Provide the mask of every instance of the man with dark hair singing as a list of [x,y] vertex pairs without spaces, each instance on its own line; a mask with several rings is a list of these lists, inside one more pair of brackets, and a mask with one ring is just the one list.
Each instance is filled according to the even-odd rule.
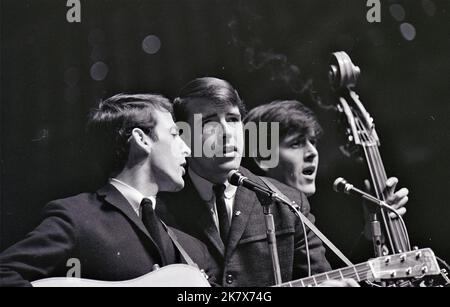
[[[266,159],[257,154],[247,156],[244,160],[244,165],[257,174],[274,178],[286,184],[303,192],[308,197],[313,195],[316,191],[316,186],[315,181],[319,164],[319,154],[317,148],[317,142],[322,133],[322,129],[313,112],[299,101],[293,100],[277,100],[267,104],[261,105],[249,111],[243,123],[279,123],[279,144],[272,144],[273,148],[277,148],[277,155],[279,163],[274,167],[266,167],[264,161]],[[407,212],[404,206],[408,200],[409,189],[403,188],[394,193],[398,180],[397,178],[391,177],[386,181],[388,201],[401,215]],[[262,131],[258,131],[260,133],[266,133]],[[259,124],[254,127],[258,128]]]
[[154,94],[131,95],[119,94],[101,102],[96,110],[91,113],[88,126],[109,170],[110,177],[106,185],[94,193],[84,193],[71,197],[50,202],[45,208],[43,222],[19,242],[0,254],[0,284],[4,286],[29,286],[31,281],[49,277],[67,276],[66,262],[70,259],[78,259],[80,266],[80,277],[108,281],[120,281],[135,278],[150,272],[155,267],[178,263],[194,262],[209,275],[216,275],[216,266],[205,245],[196,239],[175,229],[167,228],[155,214],[156,198],[159,191],[172,192],[181,190],[184,186],[185,158],[190,154],[190,150],[180,137],[172,116],[172,106],[166,98]]
[[[245,157],[243,165],[258,175],[272,177],[302,192],[309,197],[316,193],[316,180],[319,164],[319,153],[317,147],[317,142],[322,133],[322,129],[316,118],[315,114],[301,102],[294,100],[278,100],[251,109],[243,121],[247,124],[252,122],[258,131],[256,139],[264,138],[265,131],[259,131],[259,123],[279,123],[279,143],[271,144],[278,159],[278,164],[273,167],[267,167],[265,161],[267,157],[263,157],[257,152]],[[387,202],[403,216],[406,212],[405,206],[408,201],[409,190],[405,188],[395,191],[398,181],[397,177],[391,177],[386,181]],[[369,228],[365,230],[367,239],[371,236]],[[390,213],[391,218],[396,218],[394,214]]]

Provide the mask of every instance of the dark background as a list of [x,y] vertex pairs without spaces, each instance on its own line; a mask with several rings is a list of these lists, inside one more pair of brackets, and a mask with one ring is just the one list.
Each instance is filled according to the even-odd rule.
[[[49,200],[79,193],[86,190],[93,191],[101,184],[88,150],[84,149],[84,127],[87,111],[101,99],[118,92],[158,92],[173,98],[184,83],[196,77],[215,76],[229,80],[238,90],[249,107],[281,98],[300,99],[316,112],[325,132],[319,146],[321,161],[318,180],[318,193],[310,200],[320,228],[355,262],[373,256],[369,245],[360,238],[364,224],[360,201],[331,191],[331,183],[339,175],[360,186],[367,173],[365,165],[345,157],[338,149],[343,140],[332,105],[327,77],[328,64],[331,52],[345,50],[362,71],[356,90],[375,121],[382,145],[380,149],[388,175],[399,176],[401,185],[409,188],[411,193],[406,220],[413,243],[421,247],[430,247],[444,259],[450,260],[449,227],[450,207],[448,203],[449,171],[450,23],[449,0],[396,1],[382,0],[382,23],[368,23],[366,1],[355,0],[263,1],[174,0],[148,1],[129,0],[115,1],[99,0],[81,1],[81,23],[67,23],[65,1],[19,0],[1,0],[1,200],[0,251],[19,240],[39,222],[41,209]],[[148,35],[158,36],[161,46],[149,44],[151,53],[144,52],[142,44]],[[403,22],[414,26],[415,35],[406,39],[399,28]]]

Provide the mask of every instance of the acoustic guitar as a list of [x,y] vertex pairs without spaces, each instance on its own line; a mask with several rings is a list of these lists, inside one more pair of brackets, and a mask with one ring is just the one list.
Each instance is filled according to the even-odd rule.
[[[371,282],[384,280],[420,278],[426,276],[439,274],[440,270],[433,251],[427,248],[419,250],[376,258],[360,264],[284,283],[276,286],[281,287],[312,287],[317,286],[327,280],[337,280],[347,278],[353,278],[359,282],[366,281]],[[43,279],[32,282],[33,287],[209,287],[210,285],[204,273],[200,270],[194,267],[183,264],[172,264],[164,267],[134,279],[123,281],[102,281],[78,278],[66,277],[60,277]]]

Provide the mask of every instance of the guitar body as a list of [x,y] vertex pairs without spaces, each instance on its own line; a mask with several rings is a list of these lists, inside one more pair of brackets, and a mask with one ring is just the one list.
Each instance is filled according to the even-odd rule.
[[172,264],[134,279],[122,281],[102,281],[87,279],[68,277],[59,277],[43,279],[32,282],[33,287],[210,287],[210,285],[202,272],[194,267],[183,264]]

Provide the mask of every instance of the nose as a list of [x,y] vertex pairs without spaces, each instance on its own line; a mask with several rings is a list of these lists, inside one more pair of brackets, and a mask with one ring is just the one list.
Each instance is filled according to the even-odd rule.
[[306,161],[311,162],[318,156],[318,152],[316,146],[309,140],[307,140],[305,146],[305,159]]
[[231,138],[233,134],[232,133],[232,128],[226,120],[222,119],[220,122],[222,129],[223,137],[222,135],[224,142],[225,140],[224,144],[226,144],[226,140]]
[[182,151],[182,155],[185,157],[189,157],[191,154],[191,150],[189,146],[180,138],[181,145]]

